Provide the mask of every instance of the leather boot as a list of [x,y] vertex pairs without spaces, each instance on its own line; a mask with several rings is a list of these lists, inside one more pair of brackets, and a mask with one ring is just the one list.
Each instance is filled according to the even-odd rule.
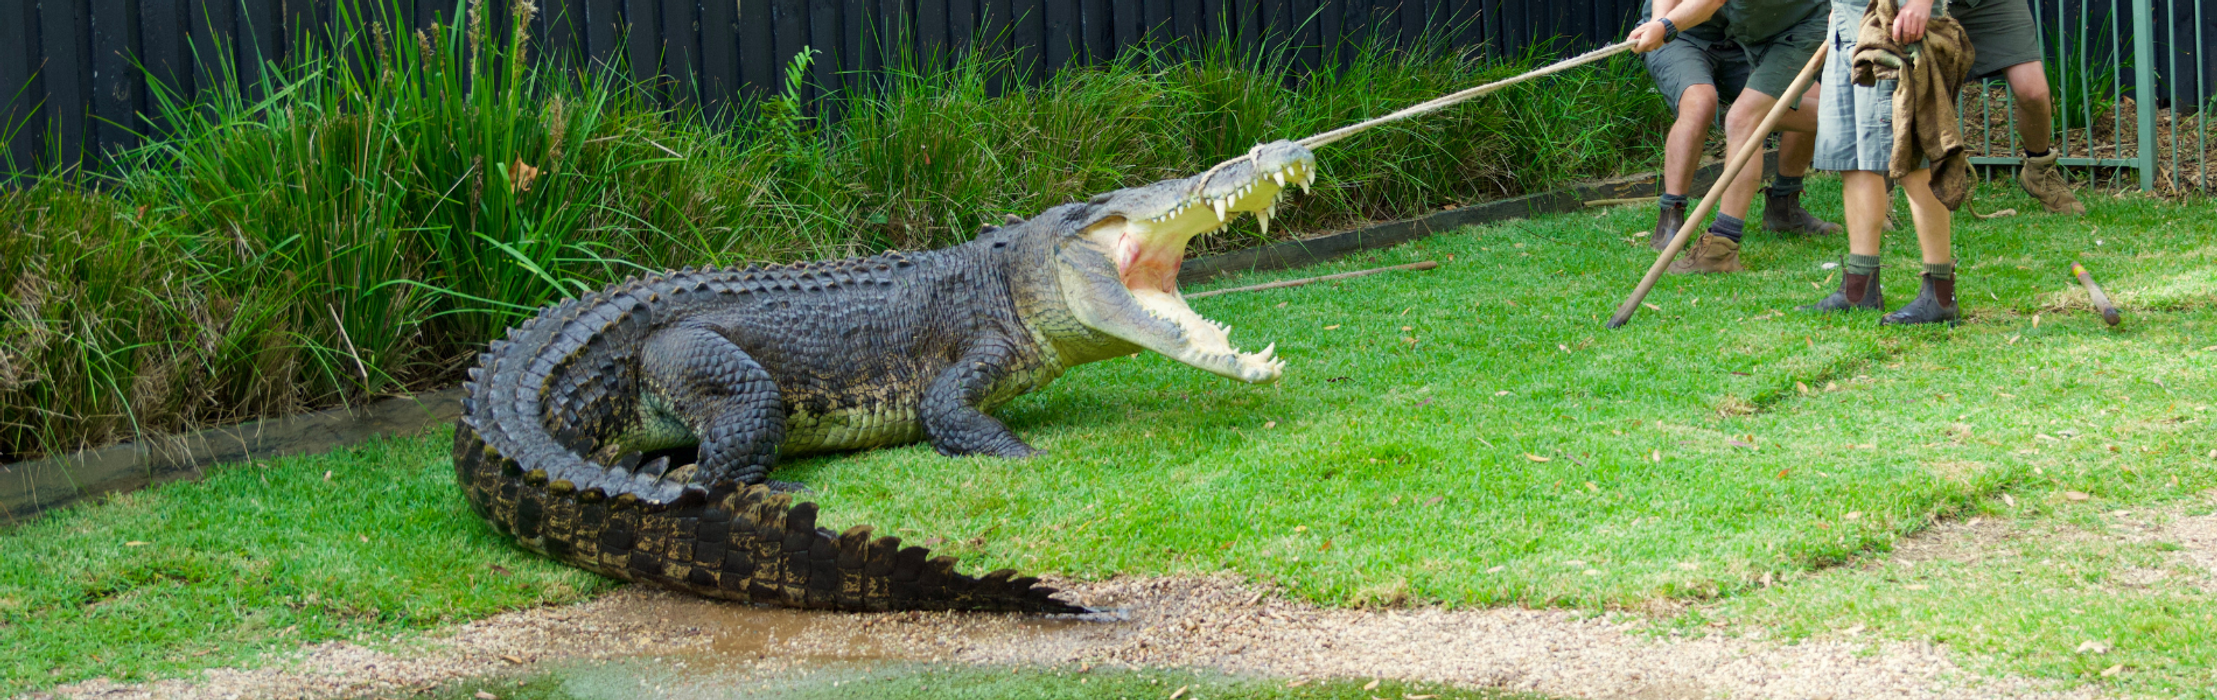
[[1668,272],[1676,274],[1699,273],[1729,273],[1745,270],[1739,261],[1740,244],[1722,236],[1704,233],[1667,267]]
[[1843,275],[1840,288],[1814,304],[1798,307],[1796,310],[1822,312],[1857,310],[1883,310],[1884,305],[1879,276],[1876,272],[1868,275],[1849,273]]
[[1919,294],[1910,303],[1880,319],[1880,325],[1902,325],[1936,323],[1946,323],[1952,325],[1959,321],[1960,313],[1955,299],[1953,278],[1937,279],[1926,273],[1922,278]]
[[2055,167],[2061,153],[2051,150],[2047,155],[2036,158],[2027,157],[2019,175],[2019,182],[2022,188],[2041,202],[2045,210],[2050,213],[2084,214],[2086,208],[2075,198],[2066,180]]
[[1841,225],[1820,219],[1803,208],[1799,201],[1801,190],[1783,193],[1776,192],[1774,187],[1767,187],[1763,223],[1766,230],[1776,233],[1818,236],[1835,234],[1841,230]]
[[1671,240],[1683,225],[1685,221],[1686,208],[1684,204],[1660,208],[1660,215],[1654,232],[1650,237],[1650,247],[1658,252],[1667,248]]

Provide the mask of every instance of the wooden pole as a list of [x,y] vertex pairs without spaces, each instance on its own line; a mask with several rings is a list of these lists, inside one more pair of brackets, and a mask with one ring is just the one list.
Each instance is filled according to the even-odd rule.
[[1612,329],[1622,327],[1639,308],[1644,298],[1658,281],[1671,261],[1694,236],[1700,224],[1746,164],[1761,150],[1766,136],[1772,131],[1787,109],[1800,103],[1801,97],[1828,55],[1829,45],[1828,41],[1822,44],[1776,104],[1739,151],[1730,157],[1723,172],[1687,219],[1668,246],[1657,258],[1631,295],[1623,302],[1609,321],[1607,327]]

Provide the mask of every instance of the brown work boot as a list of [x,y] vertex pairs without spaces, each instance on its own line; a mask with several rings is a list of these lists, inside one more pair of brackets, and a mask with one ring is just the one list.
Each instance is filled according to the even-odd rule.
[[2022,188],[2041,202],[2048,213],[2084,214],[2086,208],[2075,198],[2066,180],[2057,169],[2056,164],[2060,156],[2059,152],[2051,150],[2047,155],[2035,158],[2027,157],[2019,175],[2019,182]]
[[1739,242],[1714,234],[1703,234],[1676,259],[1668,266],[1668,272],[1676,274],[1699,273],[1728,273],[1741,271],[1745,269],[1739,262]]
[[1782,193],[1775,192],[1775,188],[1765,188],[1766,198],[1763,220],[1765,229],[1774,233],[1819,236],[1838,233],[1842,227],[1838,224],[1822,220],[1804,209],[1799,202],[1801,190]]
[[1661,207],[1658,222],[1650,238],[1650,247],[1657,252],[1666,249],[1672,239],[1685,223],[1685,205],[1681,204],[1675,206]]

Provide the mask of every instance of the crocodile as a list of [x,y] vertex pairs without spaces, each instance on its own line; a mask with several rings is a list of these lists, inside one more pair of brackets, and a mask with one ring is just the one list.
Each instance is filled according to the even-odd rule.
[[1064,614],[1089,612],[1030,577],[1005,569],[975,577],[955,571],[956,560],[858,525],[839,533],[819,526],[817,505],[795,499],[806,487],[767,478],[780,457],[928,442],[941,454],[1025,458],[1038,452],[988,413],[1018,396],[1042,388],[1073,366],[1150,350],[1191,366],[1243,382],[1274,382],[1286,367],[1272,346],[1249,354],[1230,344],[1230,328],[1192,312],[1177,289],[1177,276],[1188,241],[1252,212],[1264,228],[1289,187],[1309,188],[1317,176],[1314,155],[1298,144],[1278,140],[1195,175],[1122,189],[983,228],[974,240],[943,249],[774,266],[690,268],[631,279],[545,307],[490,345],[470,372],[452,454],[458,481],[472,511],[524,548],[598,574],[725,599],[810,609],[995,611]]

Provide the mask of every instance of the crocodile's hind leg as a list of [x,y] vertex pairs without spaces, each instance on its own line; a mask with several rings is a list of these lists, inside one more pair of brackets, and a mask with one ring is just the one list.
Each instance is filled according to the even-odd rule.
[[687,324],[656,331],[642,347],[641,370],[649,391],[658,395],[665,409],[685,424],[698,439],[698,467],[691,481],[712,488],[763,483],[785,437],[785,415],[778,388],[766,370],[735,343],[706,326]]
[[961,356],[953,365],[942,371],[926,389],[920,411],[925,431],[936,450],[944,455],[955,456],[982,454],[1014,458],[1027,458],[1040,452],[1025,443],[1003,424],[983,411],[983,405],[994,387],[1008,372],[1015,351],[1005,338],[989,337],[981,340]]

